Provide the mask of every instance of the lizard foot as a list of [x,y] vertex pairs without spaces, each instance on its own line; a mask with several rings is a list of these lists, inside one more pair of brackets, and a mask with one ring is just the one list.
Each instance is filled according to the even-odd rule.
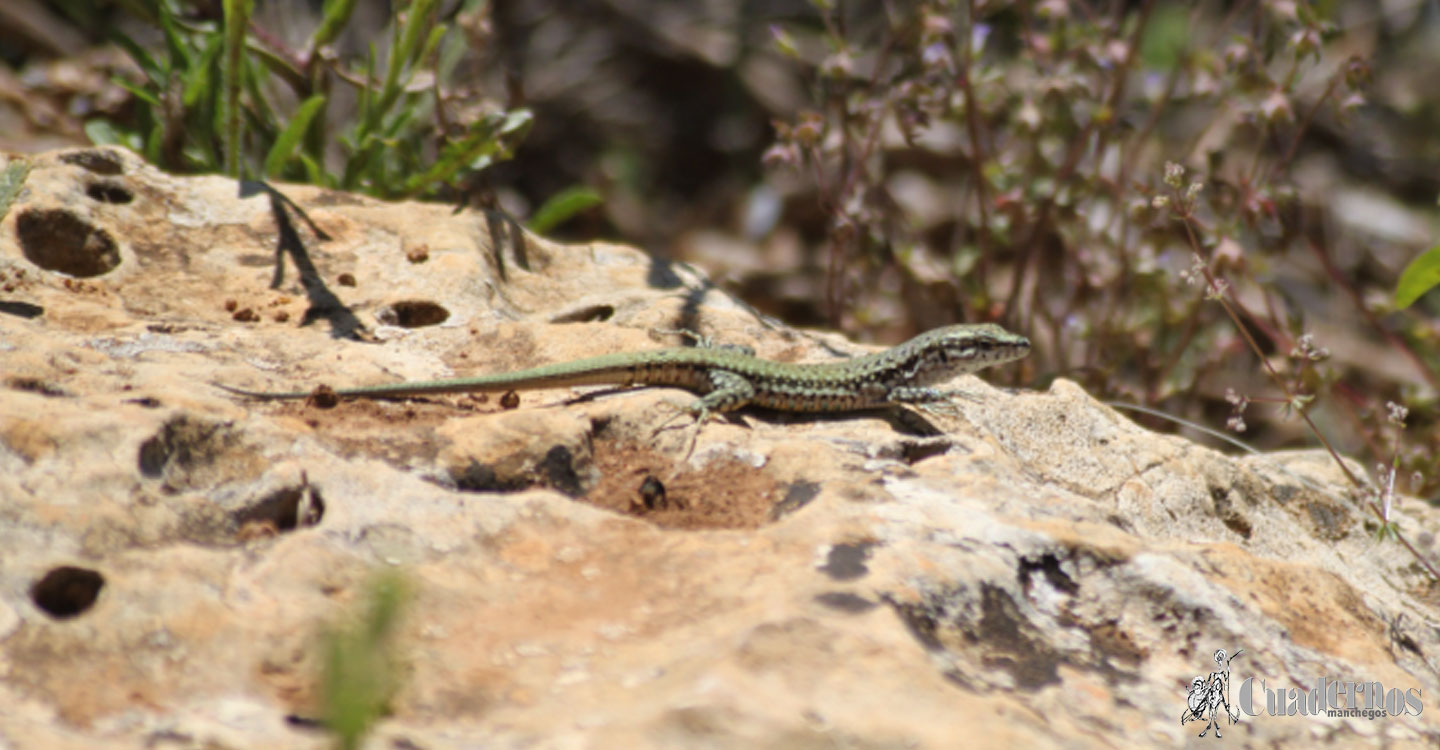
[[696,348],[707,349],[716,349],[734,352],[748,356],[755,356],[755,348],[745,345],[739,344],[717,343],[713,337],[705,335],[686,329],[651,329],[651,333],[659,335],[677,335],[682,336],[691,341]]
[[701,427],[711,415],[710,409],[693,404],[682,405],[672,401],[666,401],[665,405],[674,410],[673,414],[653,430],[651,436],[652,440],[665,430],[681,428],[686,425],[673,424],[678,418],[685,416],[693,416],[694,420],[689,426],[689,434],[686,440],[686,448],[680,463],[688,462],[693,453]]

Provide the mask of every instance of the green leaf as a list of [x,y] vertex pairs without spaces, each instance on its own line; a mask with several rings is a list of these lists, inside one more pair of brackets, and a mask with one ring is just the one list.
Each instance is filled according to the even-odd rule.
[[10,206],[21,190],[30,171],[30,162],[24,158],[14,157],[0,174],[0,221],[4,218]]
[[384,142],[375,136],[366,136],[361,138],[347,160],[339,187],[348,190],[356,190],[371,172],[373,161],[378,157],[385,146]]
[[159,108],[162,106],[160,100],[155,93],[149,90],[118,77],[112,77],[111,82],[127,90],[138,98],[154,107]]
[[375,70],[377,63],[377,50],[373,41],[369,46],[362,70],[364,85],[360,87],[358,94],[358,101],[356,106],[358,119],[354,129],[355,138],[357,145],[372,133],[376,121],[373,114],[376,106],[374,87],[370,83],[374,81]]
[[185,83],[181,101],[187,109],[196,107],[202,98],[213,92],[214,82],[213,70],[216,66],[216,61],[222,48],[223,38],[218,35],[213,35],[207,44],[195,66],[185,73],[183,77]]
[[356,4],[356,0],[325,0],[323,14],[323,21],[312,37],[311,44],[313,49],[317,49],[332,42],[339,34],[348,22]]
[[242,67],[242,80],[247,105],[241,108],[251,119],[250,125],[270,134],[267,141],[279,130],[279,124],[286,116],[276,112],[270,102],[269,91],[273,91],[268,85],[270,78],[265,74],[266,68],[252,64],[248,59],[247,64]]
[[1412,261],[1403,271],[1398,282],[1394,296],[1394,303],[1397,310],[1405,309],[1415,302],[1418,298],[1440,283],[1440,244],[1431,248]]
[[443,25],[438,25],[433,28],[418,56],[418,61],[422,62],[430,60],[450,29]]
[[85,135],[94,145],[121,145],[138,154],[144,146],[144,141],[137,132],[130,130],[119,130],[114,123],[105,118],[85,119]]
[[397,139],[402,136],[402,132],[408,128],[418,113],[417,106],[398,108],[388,122],[382,123],[382,127],[379,132],[382,138],[389,140]]
[[264,163],[264,175],[273,178],[278,177],[281,170],[290,159],[296,147],[304,136],[316,114],[322,110],[326,102],[326,96],[317,93],[302,103],[289,123],[279,135],[266,157]]
[[306,182],[310,184],[333,188],[337,184],[335,178],[325,172],[321,166],[308,154],[303,151],[297,155],[306,175]]
[[246,51],[251,59],[265,70],[283,79],[284,83],[296,92],[308,90],[310,83],[304,72],[296,68],[289,59],[282,56],[266,46],[247,41]]
[[405,183],[406,193],[412,195],[439,183],[447,183],[457,174],[466,168],[477,171],[497,160],[496,155],[502,160],[509,158],[511,146],[527,132],[533,118],[529,110],[517,109],[501,115],[494,115],[472,125],[470,133],[463,139],[446,145],[435,163],[422,174],[414,175]]
[[145,49],[128,36],[117,33],[112,37],[113,41],[125,51],[153,84],[157,86],[163,85],[165,78],[165,71]]
[[163,154],[163,145],[165,141],[165,127],[163,121],[157,120],[152,125],[145,137],[142,153],[147,161],[153,164],[159,164],[164,163]]
[[123,131],[117,128],[111,121],[101,118],[95,118],[84,122],[84,130],[91,143],[98,145],[113,145],[122,146],[138,152],[142,149],[142,139],[134,131]]
[[413,65],[419,62],[422,49],[422,37],[428,37],[428,31],[435,22],[434,11],[436,0],[415,0],[406,11],[406,21],[398,48],[392,53],[399,62],[397,70],[406,65]]
[[1161,4],[1153,13],[1142,34],[1140,45],[1140,59],[1146,67],[1167,70],[1174,68],[1188,52],[1193,31],[1191,24],[1191,10],[1187,4]]
[[174,16],[170,10],[165,4],[160,4],[159,20],[169,58],[168,66],[173,70],[185,71],[193,68],[193,61],[185,38],[177,27]]
[[602,198],[598,192],[588,186],[574,186],[559,192],[548,199],[535,213],[527,223],[527,228],[537,234],[543,234],[581,212],[602,202]]

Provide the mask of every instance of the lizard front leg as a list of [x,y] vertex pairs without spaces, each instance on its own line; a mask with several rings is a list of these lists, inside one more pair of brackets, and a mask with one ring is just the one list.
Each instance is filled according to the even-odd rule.
[[972,401],[979,401],[977,396],[962,390],[943,390],[929,387],[913,386],[900,386],[890,390],[886,397],[887,401],[891,403],[917,406],[927,411],[952,413],[956,411],[951,401],[956,398],[962,398]]
[[740,374],[726,370],[713,370],[707,373],[713,387],[710,392],[690,404],[687,410],[699,422],[703,423],[713,413],[723,413],[741,408],[749,403],[754,397],[756,392],[753,383]]

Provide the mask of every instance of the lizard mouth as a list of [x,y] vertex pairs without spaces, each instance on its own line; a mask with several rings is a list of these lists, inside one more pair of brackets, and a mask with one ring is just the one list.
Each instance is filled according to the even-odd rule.
[[[979,345],[975,359],[987,362],[1006,362],[1021,358],[1027,355],[1032,347],[1028,339],[1021,339],[1016,341],[996,342],[987,343]],[[962,355],[959,359],[965,359]]]

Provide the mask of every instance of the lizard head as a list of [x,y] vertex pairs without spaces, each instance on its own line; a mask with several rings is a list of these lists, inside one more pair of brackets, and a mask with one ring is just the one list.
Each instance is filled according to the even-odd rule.
[[920,384],[932,384],[947,380],[955,376],[1023,358],[1028,355],[1031,345],[1027,337],[1010,332],[995,323],[948,326],[930,331],[912,341],[923,351],[922,358],[925,362],[918,372]]

